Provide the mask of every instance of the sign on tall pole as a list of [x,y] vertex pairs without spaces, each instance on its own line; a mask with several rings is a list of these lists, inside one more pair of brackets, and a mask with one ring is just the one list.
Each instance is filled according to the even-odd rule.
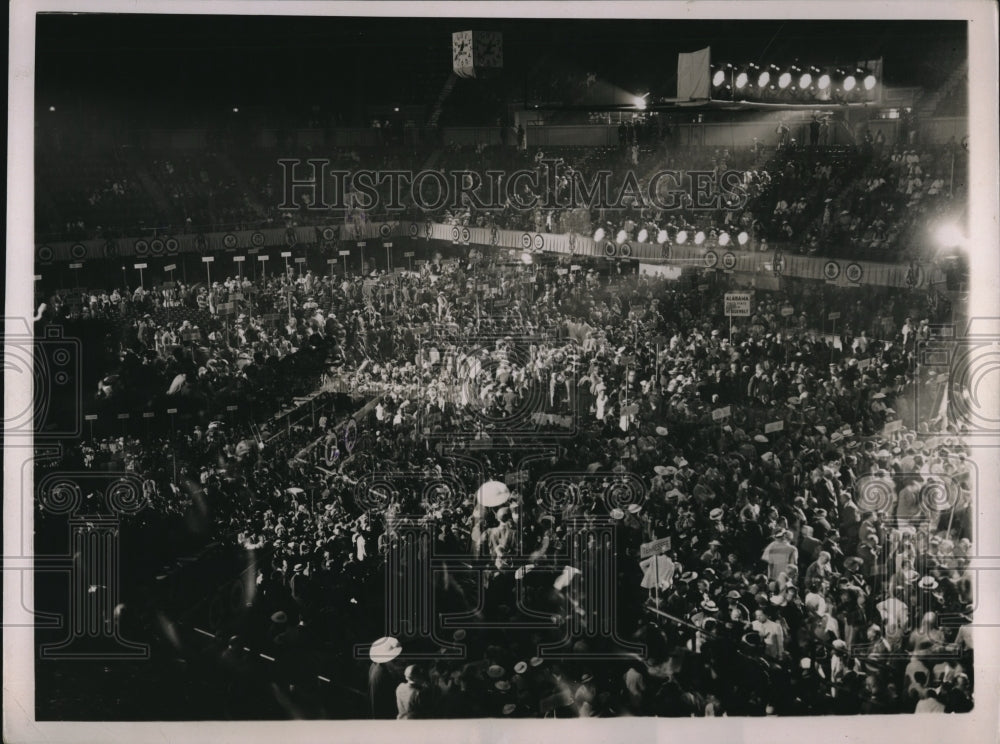
[[357,245],[360,250],[360,263],[362,277],[365,273],[364,254],[364,249],[366,245],[366,241],[358,241]]
[[288,258],[292,256],[290,251],[282,251],[281,256],[285,262],[285,278],[288,283],[287,292],[288,290],[288,316],[290,321],[292,317],[292,282],[289,273],[289,269]]
[[734,316],[743,317],[749,317],[751,314],[752,293],[748,292],[727,292],[724,296],[724,303],[725,315],[730,318],[730,327],[729,334],[730,342],[732,339],[732,319]]
[[213,300],[212,295],[212,288],[210,270],[211,263],[214,262],[214,257],[210,256],[202,257],[202,262],[206,265],[207,277],[207,286],[209,306],[209,310],[214,314]]

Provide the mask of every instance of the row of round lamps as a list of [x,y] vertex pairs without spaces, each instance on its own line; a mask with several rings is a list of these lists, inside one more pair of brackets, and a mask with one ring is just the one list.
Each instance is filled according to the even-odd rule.
[[[771,70],[765,69],[757,73],[756,82],[757,87],[763,89],[775,87],[771,83],[773,78],[778,88],[784,90],[796,82],[799,89],[807,90],[815,83],[815,87],[822,91],[828,89],[832,83],[831,75],[812,67],[812,72],[793,67],[789,70],[783,71],[774,78]],[[870,73],[859,80],[853,73],[844,77],[841,83],[845,92],[851,92],[860,84],[866,92],[873,90],[877,84],[877,78]],[[733,65],[727,65],[725,69],[716,69],[712,80],[713,86],[719,88],[727,82],[727,70],[733,70]],[[746,70],[741,70],[732,81],[736,89],[742,89],[751,83],[751,73]],[[772,65],[771,68],[777,73],[778,68]],[[758,68],[755,64],[749,68]]]
[[[676,244],[681,245],[686,244],[690,237],[694,245],[702,245],[706,239],[706,232],[699,230],[692,235],[686,230],[681,230],[676,234],[675,239]],[[733,237],[727,232],[721,232],[718,237],[718,245],[723,246],[729,245]],[[661,245],[667,242],[668,234],[666,230],[662,229],[656,233],[656,242]],[[738,244],[742,246],[749,242],[749,236],[746,231],[742,231],[735,237]],[[637,236],[637,242],[646,243],[650,237],[649,230],[641,229]],[[625,230],[619,230],[615,237],[616,243],[621,244],[627,242],[628,236]],[[606,236],[605,230],[599,227],[595,232],[593,238],[597,243],[604,240]]]

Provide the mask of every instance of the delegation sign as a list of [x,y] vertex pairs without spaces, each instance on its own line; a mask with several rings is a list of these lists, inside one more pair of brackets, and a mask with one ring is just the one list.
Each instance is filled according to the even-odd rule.
[[751,304],[752,294],[749,292],[727,292],[724,297],[725,316],[749,317],[751,314]]

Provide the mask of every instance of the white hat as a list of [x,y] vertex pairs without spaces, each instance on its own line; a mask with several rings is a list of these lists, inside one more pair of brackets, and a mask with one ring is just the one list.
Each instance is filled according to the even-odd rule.
[[399,656],[402,651],[402,647],[399,641],[392,637],[383,637],[373,642],[369,653],[370,659],[376,663],[384,663],[392,660]]

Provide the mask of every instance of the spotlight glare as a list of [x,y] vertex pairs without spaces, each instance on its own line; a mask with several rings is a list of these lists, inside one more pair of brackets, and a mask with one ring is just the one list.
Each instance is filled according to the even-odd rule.
[[717,87],[721,86],[725,79],[725,74],[723,70],[719,70],[714,73],[713,79],[713,85]]
[[799,87],[803,89],[808,88],[812,81],[812,76],[808,73],[804,73],[799,80]]
[[684,244],[686,241],[688,236],[687,231],[683,230],[677,233],[676,240],[677,244]]
[[843,83],[844,90],[849,92],[855,88],[857,82],[855,77],[853,75],[846,77]]
[[828,74],[824,74],[819,77],[817,84],[820,90],[824,90],[828,88],[830,84],[830,77]]
[[763,88],[769,83],[770,79],[770,73],[766,71],[762,72],[758,78],[758,87]]
[[624,243],[627,238],[627,234],[624,230],[620,230],[616,236],[616,243],[620,244]]
[[718,244],[721,246],[727,246],[730,242],[730,234],[727,232],[722,232],[718,238]]
[[605,233],[604,229],[599,227],[594,234],[594,240],[599,242],[605,237]]
[[648,232],[645,228],[641,229],[637,237],[639,243],[645,243],[648,238]]
[[644,97],[638,97],[638,96],[634,98],[634,103],[635,107],[641,110],[645,110],[647,106],[646,101]]
[[791,82],[791,75],[789,72],[785,72],[780,75],[778,82],[780,89],[786,89]]
[[746,72],[740,72],[736,79],[736,85],[737,89],[742,89],[747,84],[748,80],[748,76]]
[[947,223],[939,226],[936,231],[936,238],[939,244],[943,248],[954,248],[963,244],[965,240],[962,230],[956,223]]
[[695,245],[700,245],[704,242],[705,238],[705,234],[703,231],[699,231],[695,234],[694,241]]
[[533,258],[531,254],[527,252],[523,252],[521,256],[521,260],[525,265],[529,265],[533,263]]
[[742,231],[738,234],[737,238],[740,245],[744,245],[748,242],[749,238],[748,234],[744,231]]
[[863,83],[865,90],[872,90],[875,86],[877,82],[875,76],[869,74],[864,78]]
[[668,237],[667,231],[663,229],[660,229],[657,235],[657,243],[661,245],[667,241]]

